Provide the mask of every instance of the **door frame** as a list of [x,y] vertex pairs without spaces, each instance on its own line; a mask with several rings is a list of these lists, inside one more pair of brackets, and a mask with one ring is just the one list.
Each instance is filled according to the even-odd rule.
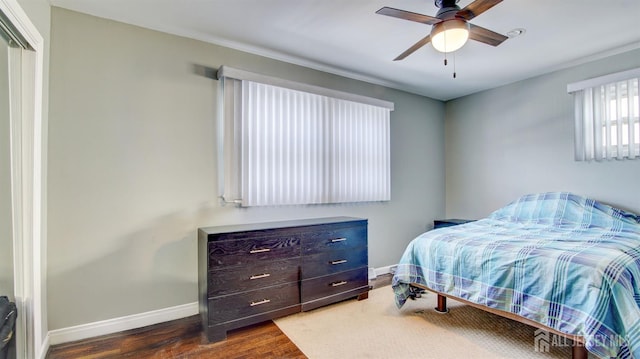
[[16,0],[0,0],[0,10],[13,31],[26,41],[29,49],[9,47],[9,71],[11,79],[10,130],[12,213],[14,252],[14,273],[15,299],[18,310],[16,343],[17,357],[22,358],[44,358],[47,347],[46,303],[44,299],[45,287],[45,273],[42,253],[46,243],[46,181],[46,154],[45,137],[46,121],[43,117],[43,98],[44,40],[29,18]]

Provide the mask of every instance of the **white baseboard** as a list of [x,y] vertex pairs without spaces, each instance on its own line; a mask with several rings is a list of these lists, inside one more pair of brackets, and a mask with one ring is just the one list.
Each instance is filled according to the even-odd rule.
[[48,331],[49,345],[54,345],[124,331],[143,327],[151,325],[199,314],[198,303],[196,302],[186,304],[168,308],[122,317],[91,323]]
[[[376,277],[377,276],[387,274],[391,274],[395,270],[396,264],[395,264],[387,266],[381,267],[379,267],[374,269]],[[375,278],[371,278],[369,279],[373,279]]]
[[[49,331],[45,340],[47,346],[60,344],[129,330],[139,328],[164,322],[179,319],[198,314],[199,310],[198,303],[195,302],[168,308],[116,318],[70,327],[53,330]],[[376,276],[391,273],[396,265],[390,265],[384,267],[370,268],[370,272],[374,272]]]

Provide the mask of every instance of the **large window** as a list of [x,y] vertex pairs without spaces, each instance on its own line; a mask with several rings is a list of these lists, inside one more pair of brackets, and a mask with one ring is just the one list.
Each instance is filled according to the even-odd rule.
[[575,107],[575,158],[580,161],[620,159],[635,159],[640,158],[640,122],[639,85],[640,69],[636,69],[579,82],[568,86],[568,91],[574,95]]
[[281,205],[380,201],[390,200],[390,173],[389,120],[393,104],[385,101],[272,78],[223,66],[219,72],[223,96],[222,133],[222,154],[220,161],[224,165],[221,191],[224,199],[245,206]]

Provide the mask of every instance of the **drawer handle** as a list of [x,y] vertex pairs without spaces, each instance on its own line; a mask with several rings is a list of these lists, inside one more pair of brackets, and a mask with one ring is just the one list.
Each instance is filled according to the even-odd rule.
[[269,273],[266,273],[262,274],[249,276],[251,277],[248,279],[252,280],[264,278],[269,277],[270,275]]
[[336,239],[331,239],[332,244],[333,243],[345,241],[348,239],[346,238],[334,238]]
[[336,287],[341,286],[347,284],[347,281],[341,281],[332,283],[331,284],[332,287]]
[[346,263],[347,263],[347,260],[345,259],[340,259],[342,260],[338,260],[330,261],[330,264],[335,265]]
[[263,300],[255,302],[253,300],[250,304],[251,307],[255,306],[269,303],[271,301],[268,299],[263,299]]
[[261,249],[254,249],[249,252],[252,254],[268,252],[272,249],[269,248],[265,248]]

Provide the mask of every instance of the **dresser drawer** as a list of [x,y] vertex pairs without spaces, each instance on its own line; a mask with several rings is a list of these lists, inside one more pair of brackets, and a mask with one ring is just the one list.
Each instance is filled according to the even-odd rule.
[[259,261],[255,265],[223,267],[215,270],[211,270],[208,275],[208,297],[224,295],[247,291],[275,285],[298,281],[300,276],[299,264],[300,258],[296,257],[285,260],[279,260],[271,262]]
[[365,224],[329,230],[324,230],[311,233],[305,233],[302,237],[302,249],[303,255],[306,255],[323,252],[343,249],[347,249],[367,246],[367,228]]
[[299,304],[299,287],[297,282],[237,294],[213,298],[208,299],[209,325],[223,323],[260,314],[290,306],[295,306]]
[[311,301],[323,297],[329,296],[354,289],[368,286],[368,267],[363,267],[357,269],[326,276],[303,280],[301,286],[301,294],[302,302]]
[[271,237],[256,237],[248,239],[223,241],[211,241],[208,245],[208,269],[214,269],[218,267],[239,265],[246,264],[252,264],[257,261],[283,259],[300,256],[300,238],[297,236],[273,236]]
[[302,258],[301,278],[304,279],[315,277],[328,275],[361,267],[368,267],[368,255],[366,246],[360,248],[322,252],[306,256]]

